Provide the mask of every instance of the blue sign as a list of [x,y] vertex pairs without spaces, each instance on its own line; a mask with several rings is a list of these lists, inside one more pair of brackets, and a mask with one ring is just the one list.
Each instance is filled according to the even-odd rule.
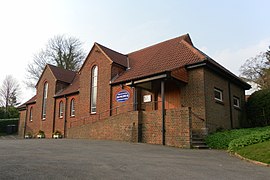
[[119,92],[116,94],[116,101],[119,102],[124,102],[128,100],[130,96],[129,92],[125,90],[123,90]]

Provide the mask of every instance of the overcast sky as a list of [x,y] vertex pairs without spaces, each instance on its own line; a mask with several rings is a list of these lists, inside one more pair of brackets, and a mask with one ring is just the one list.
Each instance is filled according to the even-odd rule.
[[35,92],[27,89],[22,82],[25,80],[27,63],[31,63],[34,54],[44,47],[49,39],[56,35],[63,34],[79,38],[84,44],[84,49],[88,53],[95,41],[108,47],[124,54],[156,43],[188,33],[189,33],[195,46],[203,51],[218,62],[237,75],[239,75],[239,69],[246,59],[268,49],[270,42],[270,29],[269,20],[270,14],[269,9],[270,5],[270,1],[256,0],[229,0],[225,1],[207,0],[200,1],[196,0],[177,0],[173,1],[155,0],[138,0],[134,1],[122,0],[40,0],[0,0],[0,51],[1,55],[0,60],[0,82],[1,84],[6,75],[11,75],[17,79],[20,83],[22,93],[20,101],[24,101],[31,97]]

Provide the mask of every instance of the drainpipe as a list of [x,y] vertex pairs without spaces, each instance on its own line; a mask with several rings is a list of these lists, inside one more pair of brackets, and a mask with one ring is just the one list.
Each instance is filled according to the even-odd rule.
[[52,133],[56,132],[55,131],[55,118],[56,110],[55,112],[56,108],[56,98],[54,98],[54,109],[53,113],[54,111],[53,118],[53,124]]
[[66,128],[67,120],[67,107],[68,101],[67,103],[68,99],[66,96],[67,95],[64,95],[65,101],[65,111],[64,124],[64,138],[66,138],[66,129],[67,127]]
[[137,90],[135,86],[133,86],[133,111],[137,111]]
[[228,84],[229,98],[229,102],[230,116],[231,127],[233,130],[233,124],[232,109],[231,94],[231,84],[228,80]]
[[162,144],[165,145],[165,85],[164,85],[165,83],[163,79],[161,82],[161,90],[162,106]]
[[23,139],[25,137],[26,131],[27,122],[28,112],[28,107],[26,104],[26,114],[25,119],[24,126]]

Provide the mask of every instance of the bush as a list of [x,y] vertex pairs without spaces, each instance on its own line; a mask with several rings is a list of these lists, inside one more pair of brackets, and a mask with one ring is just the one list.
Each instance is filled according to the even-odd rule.
[[265,126],[270,124],[270,89],[264,89],[266,90],[262,90],[254,92],[248,99],[247,104],[247,114],[248,120],[249,122],[252,127],[261,126]]
[[209,147],[215,149],[228,149],[230,142],[234,140],[235,139],[239,139],[237,138],[241,137],[255,133],[258,133],[270,130],[270,126],[266,126],[268,127],[256,128],[249,128],[241,129],[227,130],[222,132],[218,132],[213,134],[208,135],[206,139],[206,142]]
[[237,139],[232,140],[229,144],[228,150],[230,151],[234,151],[244,147],[247,146],[254,144],[260,143],[265,141],[270,140],[270,130],[268,130],[264,132],[258,132],[248,135],[241,137]]

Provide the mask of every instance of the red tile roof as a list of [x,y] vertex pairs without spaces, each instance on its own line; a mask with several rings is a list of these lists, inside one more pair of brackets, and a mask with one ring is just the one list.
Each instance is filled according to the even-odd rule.
[[17,107],[17,109],[22,110],[23,110],[24,107],[25,109],[26,105],[36,103],[36,95],[34,96],[24,103]]
[[80,88],[79,80],[79,76],[77,73],[74,79],[70,85],[68,87],[61,91],[56,94],[55,97],[60,97],[62,96],[71,94],[79,92],[79,86]]
[[70,83],[72,82],[76,74],[76,72],[69,70],[63,69],[65,68],[57,67],[53,65],[48,64],[48,66],[51,70],[56,79],[63,82]]
[[177,68],[182,67],[188,64],[199,62],[205,60],[206,56],[201,53],[195,48],[194,48],[190,38],[188,34],[182,36],[162,42],[157,44],[128,54],[128,58],[130,59],[130,69],[125,72],[116,79],[113,83],[125,82],[128,81],[141,78],[155,74],[162,73],[160,72],[170,71]]
[[127,56],[115,51],[108,48],[104,46],[97,43],[94,43],[99,47],[100,47],[103,52],[114,62],[125,67],[127,67]]

